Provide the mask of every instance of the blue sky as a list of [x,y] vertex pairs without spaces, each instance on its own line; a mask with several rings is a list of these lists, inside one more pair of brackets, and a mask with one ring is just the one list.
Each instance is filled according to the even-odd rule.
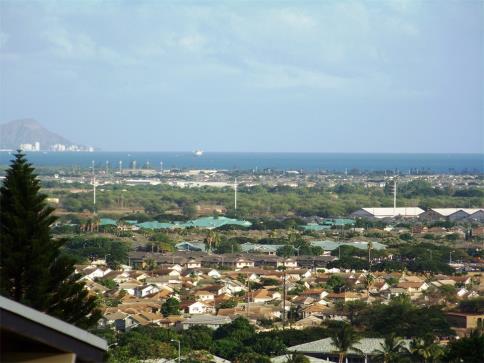
[[484,1],[447,1],[225,1],[3,1],[0,5],[0,122],[21,118],[35,118],[49,128],[77,142],[97,146],[107,150],[174,151],[201,148],[210,151],[400,152],[484,152],[484,75]]

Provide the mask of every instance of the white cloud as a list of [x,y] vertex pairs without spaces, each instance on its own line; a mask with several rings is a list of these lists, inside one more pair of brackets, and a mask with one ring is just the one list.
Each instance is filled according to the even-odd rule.
[[99,45],[88,35],[82,32],[70,32],[61,27],[57,27],[47,30],[43,35],[50,45],[52,51],[57,57],[66,58],[78,61],[92,61],[103,62],[115,65],[126,65],[136,63],[133,59],[125,54],[120,53],[111,48]]

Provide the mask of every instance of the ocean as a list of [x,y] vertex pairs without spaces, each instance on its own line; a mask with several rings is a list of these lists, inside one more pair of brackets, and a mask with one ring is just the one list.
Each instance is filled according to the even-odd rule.
[[[28,160],[37,166],[90,167],[93,160],[97,168],[105,168],[107,163],[112,168],[119,168],[119,160],[124,168],[128,168],[135,161],[138,168],[149,164],[150,168],[160,169],[162,161],[164,169],[207,169],[230,170],[255,170],[270,169],[275,170],[332,171],[341,172],[347,170],[357,169],[363,171],[397,170],[404,173],[422,171],[441,173],[459,173],[463,172],[484,173],[484,154],[416,154],[364,153],[285,153],[207,152],[198,157],[189,152],[45,152],[27,152]],[[3,151],[0,154],[0,165],[7,165],[12,158],[11,153]]]

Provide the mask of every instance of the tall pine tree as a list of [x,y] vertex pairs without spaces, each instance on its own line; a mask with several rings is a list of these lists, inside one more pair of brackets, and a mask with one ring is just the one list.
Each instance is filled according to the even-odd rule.
[[77,281],[79,276],[74,273],[74,260],[61,254],[61,248],[65,240],[51,238],[50,227],[57,218],[51,214],[55,210],[47,205],[45,195],[40,193],[40,183],[31,164],[27,162],[24,155],[19,150],[6,173],[6,177],[0,189],[0,294],[73,324],[86,328],[94,324],[100,317],[95,297],[89,295],[83,284]]

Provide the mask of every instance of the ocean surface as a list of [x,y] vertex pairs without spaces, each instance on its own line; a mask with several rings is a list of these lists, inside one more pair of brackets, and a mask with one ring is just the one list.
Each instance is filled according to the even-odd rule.
[[[90,167],[93,160],[97,168],[105,168],[107,163],[112,168],[119,168],[119,160],[124,168],[129,168],[135,160],[137,168],[145,166],[149,163],[150,168],[160,169],[162,161],[164,169],[180,168],[185,169],[263,170],[261,169],[283,170],[330,171],[341,171],[356,169],[365,171],[397,170],[406,174],[412,169],[412,174],[422,170],[443,173],[467,172],[478,173],[484,173],[484,154],[414,154],[338,153],[247,153],[207,152],[198,157],[190,152],[46,152],[31,152],[27,153],[29,161],[38,166]],[[11,153],[3,151],[0,154],[0,165],[8,164],[12,157]]]

